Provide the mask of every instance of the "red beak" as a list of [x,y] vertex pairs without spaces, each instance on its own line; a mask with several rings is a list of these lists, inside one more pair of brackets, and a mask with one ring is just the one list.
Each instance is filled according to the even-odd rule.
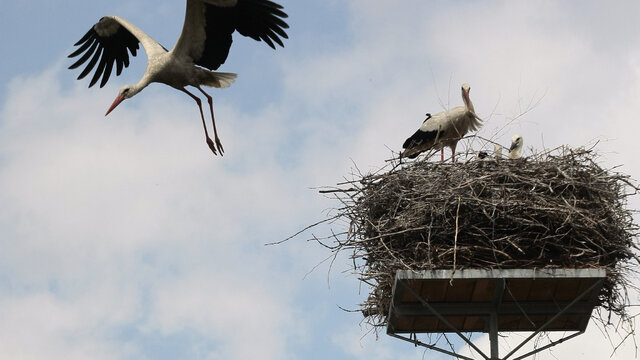
[[107,111],[105,115],[105,117],[122,102],[125,98],[122,94],[118,94],[114,101]]

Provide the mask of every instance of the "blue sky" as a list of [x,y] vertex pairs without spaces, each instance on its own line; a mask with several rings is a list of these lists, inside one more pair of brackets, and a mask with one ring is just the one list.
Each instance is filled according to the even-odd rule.
[[[349,271],[348,256],[339,257],[329,275],[327,264],[308,272],[330,254],[302,238],[278,246],[264,247],[323,217],[336,204],[310,188],[340,182],[356,163],[362,171],[377,170],[420,124],[424,114],[460,104],[459,85],[468,81],[476,111],[487,121],[479,133],[507,145],[514,132],[525,136],[525,154],[560,145],[583,146],[599,140],[600,161],[640,180],[637,143],[640,90],[640,3],[633,1],[604,2],[508,1],[280,1],[289,15],[289,36],[284,49],[275,50],[236,35],[230,56],[220,70],[240,74],[230,89],[211,89],[225,157],[213,157],[205,144],[196,105],[187,96],[166,86],[154,84],[104,117],[120,86],[138,81],[145,68],[145,55],[139,55],[121,77],[112,77],[107,87],[87,89],[88,80],[76,81],[78,73],[67,70],[72,45],[103,15],[116,14],[131,21],[167,47],[172,47],[182,26],[184,3],[177,1],[52,2],[35,0],[0,4],[0,26],[4,47],[0,79],[0,326],[0,359],[248,359],[423,359],[424,351],[381,334],[377,340],[357,313],[345,313],[337,307],[355,308],[368,294]],[[567,358],[600,359],[610,355],[611,345],[593,325],[586,334],[541,355],[539,359]],[[634,351],[625,346],[612,358],[629,359]],[[632,302],[638,303],[638,293],[631,293]],[[628,206],[639,209],[636,198]],[[425,358],[443,358],[429,353]]]

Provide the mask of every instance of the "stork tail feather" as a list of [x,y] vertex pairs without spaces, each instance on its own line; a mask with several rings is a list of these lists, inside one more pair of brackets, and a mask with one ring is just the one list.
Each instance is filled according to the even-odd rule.
[[238,75],[234,73],[221,72],[217,72],[207,71],[206,73],[207,75],[202,84],[206,86],[220,88],[225,88],[230,86],[234,82]]

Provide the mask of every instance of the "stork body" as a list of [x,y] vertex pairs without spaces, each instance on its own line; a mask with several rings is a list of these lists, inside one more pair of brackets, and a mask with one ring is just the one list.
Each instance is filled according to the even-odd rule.
[[500,161],[502,158],[502,152],[503,148],[502,146],[498,144],[494,144],[494,157],[496,161]]
[[521,157],[521,152],[523,145],[523,137],[519,135],[515,134],[517,135],[513,135],[512,140],[511,147],[510,145],[509,155],[508,155],[510,159],[520,159]]
[[483,150],[484,151],[477,151],[476,154],[476,158],[480,160],[486,161],[491,160],[491,159],[488,152]]
[[[218,69],[226,60],[232,41],[232,33],[237,30],[241,34],[266,43],[275,49],[274,42],[283,47],[282,38],[287,38],[285,30],[289,27],[282,19],[287,17],[281,6],[269,0],[187,0],[185,20],[181,34],[172,50],[168,50],[133,24],[126,20],[117,16],[104,16],[74,45],[80,47],[68,57],[82,56],[68,68],[74,69],[89,61],[77,79],[83,79],[98,64],[88,87],[94,86],[101,77],[100,88],[106,84],[115,66],[117,76],[129,65],[129,53],[135,57],[141,43],[148,57],[147,69],[138,83],[121,87],[116,98],[105,114],[107,115],[124,100],[133,97],[153,82],[165,84],[184,92],[194,99],[198,105],[207,143],[212,152],[223,154],[224,150],[217,134],[212,99],[202,88],[202,86],[222,88],[230,86],[237,76],[233,73],[211,71]],[[185,88],[192,85],[207,98],[212,121],[215,143],[210,138],[206,125],[201,99]]]
[[465,83],[461,89],[464,106],[459,106],[433,115],[427,114],[427,118],[423,122],[420,128],[410,137],[404,142],[401,157],[415,158],[421,153],[433,148],[441,149],[441,160],[444,161],[444,147],[450,147],[452,151],[452,161],[455,162],[455,149],[458,141],[470,131],[475,131],[482,125],[482,121],[476,114],[472,103],[469,97],[470,86]]

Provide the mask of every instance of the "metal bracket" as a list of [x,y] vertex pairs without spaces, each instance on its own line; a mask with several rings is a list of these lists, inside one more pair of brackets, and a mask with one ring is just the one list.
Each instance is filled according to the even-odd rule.
[[[397,278],[396,283],[415,297],[419,303],[440,321],[450,330],[455,333],[485,360],[508,360],[529,341],[549,327],[555,320],[576,306],[583,306],[577,303],[595,289],[600,289],[605,279],[601,277],[568,303],[562,303],[563,307],[556,303],[558,307],[558,312],[535,330],[532,334],[519,344],[503,358],[499,358],[498,335],[498,327],[499,311],[503,303],[504,290],[510,290],[506,278],[497,278],[491,306],[489,310],[488,329],[490,344],[490,358],[466,336],[450,322],[426,299],[416,292],[412,287],[407,284],[407,280]],[[397,334],[390,324],[387,329],[387,334],[394,337],[428,349],[436,351],[464,360],[474,360],[474,359],[437,346],[433,344],[428,344],[418,340],[417,337],[409,338]],[[582,334],[585,330],[581,330],[522,355],[512,359],[521,360],[525,358]],[[528,318],[524,308],[513,299],[517,308]],[[589,306],[593,306],[596,297],[592,296]],[[391,308],[395,307],[392,297]]]

